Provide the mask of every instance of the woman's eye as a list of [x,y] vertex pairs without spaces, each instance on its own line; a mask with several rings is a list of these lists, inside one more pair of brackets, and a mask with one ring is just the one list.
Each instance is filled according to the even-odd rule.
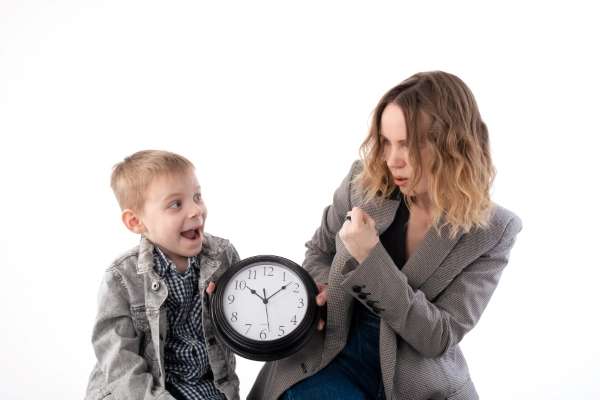
[[181,201],[177,200],[169,204],[168,208],[175,209],[180,208],[181,206]]

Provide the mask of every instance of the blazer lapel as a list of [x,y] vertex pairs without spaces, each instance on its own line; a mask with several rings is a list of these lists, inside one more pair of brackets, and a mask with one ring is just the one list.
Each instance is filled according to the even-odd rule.
[[[419,288],[437,269],[460,239],[463,233],[459,233],[455,238],[450,238],[450,227],[444,226],[439,236],[433,227],[428,230],[424,238],[415,251],[403,266],[402,271],[407,277],[409,284],[415,289]],[[403,200],[401,194],[396,192],[389,198],[382,198],[358,205],[375,220],[378,233],[380,235],[390,226],[393,221],[399,206]]]
[[376,221],[376,229],[379,235],[380,235],[390,226],[393,221],[401,201],[400,200],[384,198],[379,198],[375,200],[359,206],[364,211]]
[[434,227],[430,227],[424,238],[415,251],[406,262],[402,270],[407,277],[409,284],[414,289],[418,288],[437,270],[440,265],[460,239],[462,237],[462,233],[457,234],[455,238],[450,238],[450,227],[444,226],[441,230],[441,236],[436,232]]

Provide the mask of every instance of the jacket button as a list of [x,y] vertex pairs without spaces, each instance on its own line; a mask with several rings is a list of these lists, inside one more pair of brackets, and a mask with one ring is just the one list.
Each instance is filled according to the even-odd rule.
[[157,281],[153,281],[151,285],[151,289],[154,291],[158,291],[160,287],[160,283]]
[[364,299],[368,296],[364,293],[360,293],[359,295],[358,293],[358,297],[361,299]]
[[366,302],[369,307],[373,307],[377,302],[377,301],[370,300],[366,300],[368,301]]
[[361,292],[362,288],[360,286],[356,285],[355,284],[352,288],[352,290],[356,293],[357,293]]

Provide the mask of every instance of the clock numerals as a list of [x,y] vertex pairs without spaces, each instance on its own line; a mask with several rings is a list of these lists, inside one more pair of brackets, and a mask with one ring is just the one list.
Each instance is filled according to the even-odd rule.
[[244,280],[235,280],[235,290],[244,290],[246,287],[246,281]]
[[305,288],[303,283],[295,273],[275,265],[263,264],[247,268],[233,276],[223,296],[222,303],[226,310],[226,319],[234,330],[251,340],[264,342],[281,339],[302,326],[303,318],[310,305],[305,293]]

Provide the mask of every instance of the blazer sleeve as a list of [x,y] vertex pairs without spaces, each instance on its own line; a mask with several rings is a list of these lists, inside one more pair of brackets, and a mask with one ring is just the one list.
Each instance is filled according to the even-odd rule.
[[332,204],[327,206],[324,210],[320,226],[318,227],[313,236],[305,245],[307,249],[303,263],[303,268],[306,269],[316,282],[326,284],[328,283],[329,275],[329,271],[336,252],[336,247],[335,238],[343,223],[347,212],[352,209],[351,200],[352,180],[362,163],[357,160],[353,164],[345,178],[335,192]]
[[154,399],[169,400],[175,400],[165,389],[154,384],[147,362],[139,353],[142,343],[142,337],[135,330],[125,289],[120,282],[120,274],[112,268],[107,271],[99,293],[99,313],[93,331],[92,341],[94,350],[108,387],[114,399],[130,399],[134,397],[146,400]]
[[425,357],[434,357],[442,355],[447,349],[459,343],[466,333],[475,326],[494,292],[504,268],[508,262],[510,251],[522,226],[520,219],[513,214],[506,224],[499,240],[493,247],[463,269],[442,292],[432,301],[428,300],[423,292],[410,286],[404,273],[398,269],[380,242],[356,269],[346,268],[341,286],[350,293],[356,285],[363,287],[363,291],[372,293],[368,296],[379,309],[380,317],[405,341]]

